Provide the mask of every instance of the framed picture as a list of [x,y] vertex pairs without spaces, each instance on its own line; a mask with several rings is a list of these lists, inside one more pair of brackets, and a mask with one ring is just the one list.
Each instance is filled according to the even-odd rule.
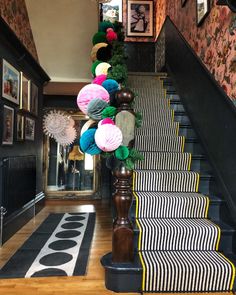
[[2,143],[4,145],[12,145],[13,143],[14,124],[14,109],[8,106],[4,105],[3,108],[3,126]]
[[34,114],[34,115],[38,115],[38,88],[32,81],[31,84],[31,88],[30,105],[30,112]]
[[181,0],[181,6],[184,7],[187,1],[188,0]]
[[210,1],[208,0],[196,0],[196,14],[197,26],[200,26],[203,22],[208,14],[209,14],[210,10]]
[[103,21],[109,21],[113,23],[116,21],[121,22],[122,22],[122,0],[111,0],[110,2],[106,3],[101,3],[100,6],[101,11],[100,12],[102,20]]
[[25,117],[25,139],[27,140],[34,141],[35,135],[35,120],[31,118],[27,117]]
[[2,97],[3,97],[16,104],[19,105],[19,95],[20,77],[20,73],[10,64],[5,60],[3,58],[2,67]]
[[16,117],[16,140],[19,141],[23,141],[24,139],[24,117],[23,115],[18,113]]
[[152,37],[153,35],[153,1],[129,0],[128,0],[127,5],[127,36],[142,37]]
[[26,78],[24,74],[22,72],[20,73],[21,79],[20,96],[20,109],[27,110],[25,111],[30,111],[30,80]]

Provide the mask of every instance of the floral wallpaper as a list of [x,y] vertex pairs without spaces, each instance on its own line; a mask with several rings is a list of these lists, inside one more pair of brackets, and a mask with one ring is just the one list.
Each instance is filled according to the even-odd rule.
[[31,29],[27,11],[25,0],[0,0],[0,14],[1,16],[9,26],[15,33],[19,39],[24,45],[36,60],[38,60],[38,57]]
[[[169,16],[176,25],[185,38],[218,82],[229,97],[236,103],[236,14],[231,12],[226,6],[216,6],[217,0],[211,0],[211,8],[210,13],[200,27],[196,26],[196,0],[188,0],[185,6],[181,8],[181,4],[179,0],[166,0],[166,6],[167,7],[161,6],[161,2],[165,2],[162,0],[158,0],[157,9],[159,4],[163,10],[166,10],[165,14]],[[163,21],[163,15],[160,20],[156,22],[156,32],[159,32]],[[159,17],[157,13],[157,18]]]

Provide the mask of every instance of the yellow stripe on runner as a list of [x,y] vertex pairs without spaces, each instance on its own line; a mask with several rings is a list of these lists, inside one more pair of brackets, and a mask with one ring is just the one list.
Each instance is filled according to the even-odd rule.
[[207,205],[206,207],[205,218],[209,217],[208,216],[208,212],[209,208],[210,200],[208,196],[204,196],[207,198]]
[[216,251],[220,250],[219,249],[219,245],[221,236],[221,231],[220,227],[216,224],[215,224],[218,230],[218,234],[216,246]]
[[145,288],[145,284],[146,268],[145,263],[144,263],[142,255],[140,251],[142,250],[140,250],[141,248],[141,240],[142,230],[138,220],[137,218],[136,222],[138,226],[140,232],[139,235],[138,247],[140,260],[143,268],[142,286],[142,290],[146,289]]
[[197,181],[196,188],[196,192],[198,192],[199,188],[200,176],[198,172],[197,174]]
[[185,137],[182,137],[182,154],[184,152],[185,142]]
[[188,166],[188,171],[190,171],[191,167],[192,158],[192,154],[190,152],[190,156]]
[[230,285],[230,291],[234,290],[233,289],[234,281],[236,277],[236,269],[234,264],[226,257],[222,254],[223,253],[218,252],[232,267],[233,273],[232,272],[232,277]]

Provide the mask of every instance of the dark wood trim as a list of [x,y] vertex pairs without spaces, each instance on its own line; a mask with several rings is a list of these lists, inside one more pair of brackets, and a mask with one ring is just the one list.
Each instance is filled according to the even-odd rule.
[[167,67],[170,72],[185,108],[196,131],[201,141],[208,158],[212,165],[216,177],[217,177],[223,197],[227,202],[229,210],[233,219],[236,224],[236,170],[233,168],[236,167],[236,108],[230,99],[216,81],[170,19],[168,16],[165,22],[166,50],[166,63]]
[[0,32],[1,30],[0,38],[0,42],[7,45],[7,48],[11,48],[14,54],[18,61],[19,62],[23,60],[31,66],[41,79],[42,84],[49,81],[51,79],[50,78],[44,70],[31,54],[18,38],[16,35],[4,20],[1,16],[0,18]]

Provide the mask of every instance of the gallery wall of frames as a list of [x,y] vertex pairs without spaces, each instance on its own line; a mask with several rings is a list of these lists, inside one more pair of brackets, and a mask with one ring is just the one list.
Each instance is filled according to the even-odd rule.
[[[29,220],[30,214],[26,209],[29,203],[33,204],[31,212],[34,213],[33,208],[38,196],[42,194],[43,190],[43,160],[42,107],[42,97],[43,85],[50,79],[46,73],[4,21],[0,17],[0,207],[3,207],[7,212],[4,216],[4,235],[8,238]],[[2,212],[2,208],[0,208],[0,215]]]

